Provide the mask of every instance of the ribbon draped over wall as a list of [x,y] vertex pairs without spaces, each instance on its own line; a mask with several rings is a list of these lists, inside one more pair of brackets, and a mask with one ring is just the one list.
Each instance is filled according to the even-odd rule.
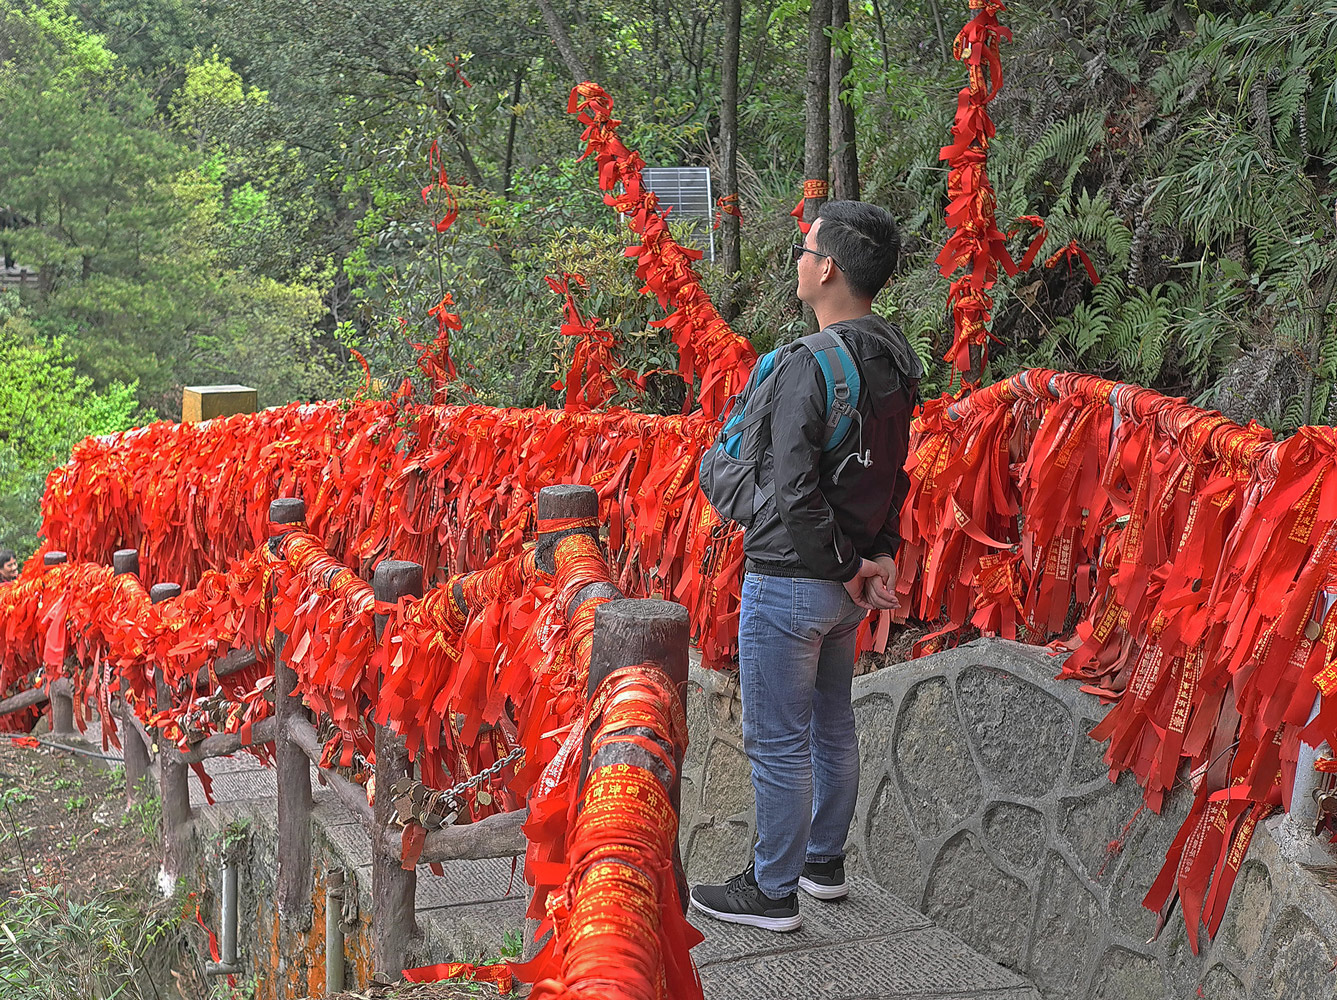
[[899,591],[904,605],[930,621],[946,611],[944,627],[921,642],[917,652],[931,651],[968,622],[984,632],[1034,642],[1068,636],[1059,648],[1072,650],[1061,671],[1113,706],[1090,735],[1107,741],[1111,777],[1130,769],[1144,788],[1146,805],[1158,812],[1170,787],[1189,770],[1196,800],[1145,903],[1164,915],[1176,897],[1182,902],[1191,947],[1198,948],[1200,922],[1215,933],[1256,823],[1290,801],[1301,741],[1317,747],[1337,734],[1337,450],[1337,430],[1308,427],[1279,444],[1264,427],[1236,425],[1221,416],[1141,388],[1083,375],[1030,370],[958,400],[930,402],[912,434],[911,492],[902,512]]

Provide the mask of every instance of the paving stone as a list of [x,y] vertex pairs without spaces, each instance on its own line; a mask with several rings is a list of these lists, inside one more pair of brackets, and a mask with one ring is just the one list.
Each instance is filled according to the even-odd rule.
[[1202,995],[1213,1000],[1244,1000],[1245,993],[1243,984],[1239,979],[1222,965],[1217,965],[1208,970],[1202,982]]
[[267,769],[256,757],[248,753],[239,753],[228,756],[214,757],[208,759],[205,763],[205,770],[212,775],[241,771],[250,771],[258,768]]
[[920,857],[918,842],[910,823],[895,780],[887,777],[876,794],[868,811],[866,842],[867,848],[865,862],[872,874],[883,887],[905,899],[919,902],[927,870]]
[[1094,881],[1106,883],[1112,881],[1118,858],[1110,850],[1111,841],[1125,842],[1133,827],[1147,812],[1138,813],[1143,794],[1131,774],[1124,774],[1116,784],[1106,784],[1080,796],[1062,800],[1059,810],[1059,830],[1084,868],[1086,875]]
[[997,962],[1014,967],[1021,963],[1025,942],[1024,934],[1018,933],[1018,917],[1024,918],[1030,911],[1030,892],[1025,884],[997,869],[973,835],[963,831],[945,845],[930,874],[924,897],[924,910],[938,924],[960,936],[972,946]]
[[[208,769],[212,783],[212,795],[215,802],[220,803],[232,801],[245,802],[261,799],[275,799],[277,790],[274,773],[270,768],[254,767],[243,770],[229,770],[216,773]],[[192,771],[190,781],[192,806],[205,805],[205,797],[197,776]]]
[[945,832],[975,810],[981,795],[981,783],[970,754],[948,682],[942,677],[933,677],[919,683],[913,688],[903,704],[894,747],[895,762],[908,800],[912,820],[923,836],[932,837]]
[[1097,742],[1086,735],[1096,726],[1098,721],[1085,716],[1080,716],[1077,721],[1072,763],[1070,768],[1068,781],[1071,786],[1076,786],[1090,782],[1098,778],[1108,778],[1109,765],[1105,763],[1103,758],[1110,741]]
[[1217,939],[1219,948],[1228,949],[1237,959],[1244,960],[1253,957],[1259,952],[1271,907],[1272,893],[1271,877],[1266,865],[1256,861],[1248,861],[1242,867]]
[[434,909],[419,909],[417,916],[426,941],[426,953],[421,957],[424,963],[447,961],[468,961],[478,963],[490,963],[498,961],[506,941],[507,932],[518,933],[524,929],[527,902],[524,898],[511,897],[504,900]]
[[701,971],[706,995],[734,1000],[773,1000],[780,997],[822,998],[826,1000],[854,1000],[858,998],[915,998],[978,996],[997,990],[1020,997],[1029,995],[1025,981],[963,945],[960,941],[939,928],[923,928],[872,941],[844,942],[823,947],[778,952],[717,963]]
[[315,793],[313,789],[314,802],[312,811],[313,821],[324,827],[329,827],[349,825],[361,828],[360,821],[350,812],[343,805],[338,799],[328,793],[324,796]]
[[[1192,789],[1185,781],[1169,797],[1160,816],[1144,809],[1128,827],[1128,833],[1122,837],[1123,848],[1118,858],[1111,860],[1110,867],[1117,868],[1110,901],[1111,914],[1134,940],[1147,941],[1154,935],[1157,915],[1144,907],[1142,902],[1164,863],[1167,854],[1193,800]],[[1120,837],[1119,830],[1110,837]]]
[[1164,1000],[1170,995],[1164,974],[1156,961],[1148,956],[1138,955],[1121,948],[1112,948],[1103,957],[1094,980],[1091,994],[1092,1000]]
[[359,823],[324,826],[323,833],[346,867],[358,867],[371,864],[371,847],[369,838]]
[[852,941],[880,939],[889,935],[931,926],[931,920],[870,880],[850,878],[850,896],[839,902],[819,902],[800,895],[800,905],[805,924],[797,931],[784,935],[714,920],[690,909],[688,917],[706,936],[706,940],[692,951],[693,959],[701,967],[744,958]]
[[1059,855],[1050,853],[1046,863],[1047,876],[1036,923],[1029,973],[1030,977],[1049,1000],[1087,1000],[1084,988],[1103,939],[1103,914],[1099,902]]
[[442,863],[445,875],[438,877],[425,867],[418,871],[416,905],[421,910],[450,907],[511,899],[523,896],[526,887],[518,865],[512,878],[511,859],[488,859],[479,861],[454,861]]
[[1052,790],[1058,782],[1073,739],[1074,726],[1064,705],[1040,688],[1007,671],[989,666],[972,666],[962,670],[957,683],[961,711],[972,747],[982,767],[998,787],[1014,794],[1040,797]]
[[703,783],[703,811],[720,821],[753,808],[753,792],[750,773],[750,763],[742,750],[721,739],[715,739],[707,750]]
[[1295,907],[1282,914],[1274,928],[1272,938],[1266,949],[1265,972],[1255,981],[1254,992],[1256,996],[1283,1000],[1293,997],[1332,997],[1337,994],[1337,968],[1334,964],[1333,953],[1322,933],[1310,918]]
[[876,693],[860,699],[853,705],[859,746],[860,766],[860,788],[866,792],[875,789],[887,772],[887,757],[895,721],[895,700],[884,694]]
[[708,702],[709,696],[702,686],[689,679],[687,689],[686,712],[689,740],[686,755],[687,762],[698,763],[702,760],[711,734],[711,719]]
[[719,881],[735,874],[750,862],[753,840],[750,826],[740,823],[717,822],[713,824],[699,826],[692,832],[685,856],[684,866],[689,881],[694,883]]

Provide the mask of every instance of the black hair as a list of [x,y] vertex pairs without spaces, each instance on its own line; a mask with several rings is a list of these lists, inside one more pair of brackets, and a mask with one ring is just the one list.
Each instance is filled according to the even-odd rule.
[[0,567],[12,560],[16,559],[16,555],[13,550],[6,548],[0,548]]
[[900,243],[898,227],[890,214],[883,209],[865,202],[843,200],[823,203],[816,217],[824,221],[816,233],[816,247],[820,252],[828,254],[839,264],[851,289],[871,299],[884,287],[897,265]]

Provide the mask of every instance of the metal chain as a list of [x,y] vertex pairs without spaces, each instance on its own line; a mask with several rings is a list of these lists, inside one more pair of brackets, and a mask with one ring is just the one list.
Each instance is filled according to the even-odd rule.
[[[479,789],[482,785],[495,777],[502,769],[522,759],[524,755],[524,747],[518,746],[493,764],[474,775],[445,790],[430,791],[422,807],[425,814],[433,813],[439,804],[444,804],[445,810],[441,817],[442,825],[448,825],[454,822],[465,803],[462,797],[467,791]],[[409,818],[400,816],[399,820],[402,824]]]
[[518,746],[505,756],[475,775],[461,782],[444,792],[442,797],[458,802],[460,795],[467,791],[477,789],[488,780],[496,776],[502,769],[520,759],[524,756],[524,746]]

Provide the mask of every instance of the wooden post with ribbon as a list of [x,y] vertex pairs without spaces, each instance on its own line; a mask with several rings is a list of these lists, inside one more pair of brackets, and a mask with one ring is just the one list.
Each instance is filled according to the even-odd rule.
[[[275,714],[278,726],[276,744],[278,857],[279,861],[278,896],[279,911],[293,926],[305,930],[311,926],[313,881],[311,819],[313,804],[309,758],[292,737],[290,720],[306,718],[301,696],[296,693],[298,676],[285,658],[286,635],[276,629],[274,633],[274,670]],[[305,526],[306,504],[296,497],[273,500],[269,510],[272,538],[280,535],[286,526],[298,530]]]
[[702,937],[685,921],[686,886],[678,851],[679,777],[687,737],[684,701],[688,666],[689,615],[685,607],[664,600],[621,600],[601,604],[594,609],[578,786],[565,791],[577,802],[564,831],[562,862],[568,873],[560,889],[564,905],[551,913],[553,939],[520,972],[536,984],[530,996],[542,1000],[596,994],[606,980],[610,951],[620,956],[619,980],[624,996],[668,996],[700,1000],[701,988],[686,953]]
[[[600,688],[611,675],[624,668],[650,663],[662,671],[678,701],[678,708],[685,714],[689,663],[690,623],[688,609],[677,603],[656,599],[623,599],[609,602],[596,609],[586,704],[597,704]],[[665,747],[675,756],[672,774],[665,773],[662,763],[649,752],[633,743],[616,743],[591,757],[591,746],[596,728],[592,723],[585,736],[579,788],[583,792],[590,768],[609,763],[626,763],[649,769],[658,775],[666,786],[675,815],[681,814],[681,793],[680,780],[683,760],[681,748]],[[688,898],[688,890],[678,842],[675,834],[673,852],[674,872],[685,914]]]
[[[397,980],[407,965],[411,948],[419,934],[415,915],[417,878],[415,868],[404,868],[399,855],[392,850],[388,834],[395,809],[390,790],[398,779],[411,775],[411,766],[404,737],[395,733],[387,726],[375,725],[374,822],[372,869],[373,935],[374,964],[376,976],[392,981]],[[421,597],[423,592],[423,566],[412,562],[387,559],[378,564],[373,575],[373,588],[378,609],[374,619],[377,642],[381,641],[390,615],[378,612],[380,608],[395,604],[404,596]]]
[[[77,734],[74,724],[73,699],[73,685],[67,678],[61,678],[49,684],[49,701],[51,716],[51,736],[59,741],[77,738]],[[52,549],[43,555],[44,566],[52,567],[64,564],[67,560],[67,552]]]
[[[192,817],[189,796],[189,779],[187,767],[171,747],[167,745],[160,731],[157,738],[158,746],[159,778],[164,840],[164,872],[170,876],[177,876],[185,871],[190,850]],[[161,712],[172,708],[172,697],[161,664],[154,664],[154,677],[157,709]],[[181,592],[181,585],[173,583],[158,583],[149,590],[150,601],[154,604],[177,597]]]
[[[126,678],[122,677],[119,687],[120,704],[118,713],[120,724],[126,801],[128,806],[144,796],[143,782],[150,769],[149,751],[141,734],[133,708],[128,701],[129,687]],[[122,549],[113,553],[113,570],[116,575],[139,575],[139,554],[137,549]]]
[[[557,544],[570,535],[585,534],[598,543],[598,493],[592,487],[573,484],[545,486],[539,492],[536,505],[537,523],[537,537],[534,562],[540,572],[550,577],[556,573]],[[565,611],[568,621],[584,602],[593,599],[617,600],[623,596],[620,590],[611,584],[599,582],[588,585],[573,596]],[[524,937],[523,958],[531,959],[543,942],[536,937],[539,920],[527,917]]]

